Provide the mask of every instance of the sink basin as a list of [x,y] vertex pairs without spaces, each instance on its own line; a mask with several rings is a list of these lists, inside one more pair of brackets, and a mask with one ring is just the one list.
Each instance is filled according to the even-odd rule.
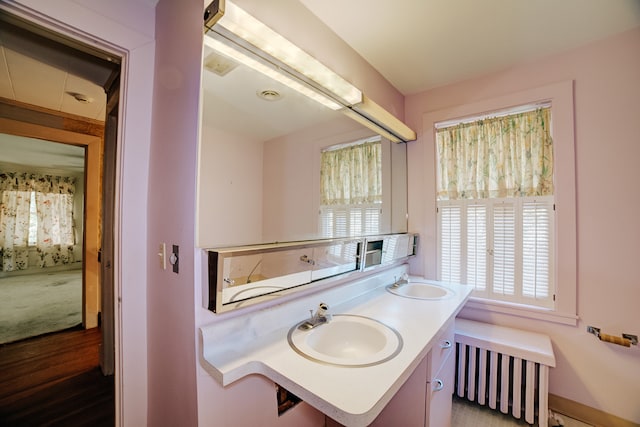
[[343,315],[333,315],[332,319],[327,323],[319,325],[310,330],[302,330],[298,329],[302,322],[291,328],[288,334],[288,341],[293,350],[305,358],[316,362],[340,366],[355,367],[373,366],[390,360],[400,352],[403,344],[402,338],[397,331],[372,318],[362,316],[345,314]]
[[394,288],[393,285],[386,288],[388,291],[397,295],[409,298],[429,300],[437,300],[446,298],[453,295],[454,291],[445,287],[425,282],[413,282],[413,281]]

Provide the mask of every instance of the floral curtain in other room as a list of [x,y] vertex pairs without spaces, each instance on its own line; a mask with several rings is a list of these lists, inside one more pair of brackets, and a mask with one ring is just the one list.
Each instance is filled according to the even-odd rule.
[[[0,212],[0,270],[5,271],[23,270],[27,268],[28,264],[28,247],[30,204],[30,191],[25,191],[14,190],[10,191],[1,191]],[[6,174],[0,174],[0,186],[6,178]]]
[[39,267],[45,267],[70,263],[74,261],[73,248],[75,242],[73,224],[73,203],[75,188],[75,179],[67,177],[56,177],[48,176],[49,179],[45,182],[40,181],[40,191],[36,191],[37,223],[37,250],[39,258]]
[[0,208],[0,250],[2,254],[2,271],[26,269],[28,265],[28,246],[29,227],[35,226],[30,218],[30,208],[31,194],[35,193],[37,238],[36,247],[39,261],[37,266],[44,267],[74,262],[73,250],[75,239],[73,220],[73,204],[75,189],[75,178],[27,173],[1,172],[0,177],[0,191],[2,195],[2,204]]

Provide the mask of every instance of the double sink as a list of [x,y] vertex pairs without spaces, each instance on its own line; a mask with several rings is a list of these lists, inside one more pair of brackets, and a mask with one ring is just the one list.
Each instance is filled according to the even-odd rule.
[[[402,350],[403,342],[402,337],[396,330],[373,318],[364,316],[345,314],[337,314],[326,318],[322,317],[321,322],[315,322],[310,326],[309,321],[304,321],[295,325],[289,330],[287,338],[292,349],[301,356],[318,363],[348,367],[367,367],[383,363],[395,357]],[[440,300],[454,295],[454,291],[445,287],[422,281],[405,281],[397,282],[387,287],[388,291],[401,297],[425,300]]]

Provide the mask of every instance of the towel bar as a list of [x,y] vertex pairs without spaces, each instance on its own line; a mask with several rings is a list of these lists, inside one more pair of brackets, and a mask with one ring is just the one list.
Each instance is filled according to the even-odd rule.
[[627,347],[638,345],[638,335],[627,334],[623,333],[621,337],[602,333],[600,329],[592,326],[587,326],[587,332],[594,335],[601,341],[607,342]]

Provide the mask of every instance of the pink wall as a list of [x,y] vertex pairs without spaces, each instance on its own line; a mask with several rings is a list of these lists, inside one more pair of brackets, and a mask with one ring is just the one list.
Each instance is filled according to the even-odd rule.
[[162,242],[166,242],[168,251],[174,245],[180,245],[179,274],[160,268],[156,251],[149,250],[147,264],[148,271],[147,292],[149,398],[148,425],[185,426],[197,426],[196,365],[194,319],[194,270],[193,249],[195,245],[195,177],[198,140],[202,42],[202,0],[161,0],[156,9],[156,47],[153,106],[153,120],[150,160],[148,199],[148,247],[155,249]]
[[[577,209],[578,292],[577,299],[579,322],[575,327],[499,314],[465,310],[461,316],[548,333],[552,338],[558,364],[550,375],[550,392],[635,422],[640,422],[640,350],[637,346],[630,349],[600,342],[586,331],[586,325],[601,327],[603,332],[640,334],[638,264],[640,229],[637,212],[640,208],[640,197],[636,187],[640,181],[640,168],[636,165],[640,154],[640,143],[636,126],[640,113],[640,28],[603,41],[559,55],[514,67],[507,70],[407,97],[405,106],[407,123],[419,133],[419,139],[409,144],[409,193],[410,229],[418,231],[434,244],[435,224],[428,213],[434,211],[433,183],[431,167],[422,164],[426,151],[434,148],[424,146],[423,115],[428,112],[481,101],[568,80],[575,80],[575,130]],[[413,272],[434,276],[431,259],[413,264]],[[609,213],[611,203],[617,209],[613,215]],[[425,197],[424,182],[429,189]]]
[[116,321],[122,328],[118,336],[116,384],[121,425],[142,426],[147,424],[147,322],[146,315],[147,251],[146,200],[149,162],[149,149],[151,126],[151,106],[154,65],[155,10],[147,1],[124,1],[104,2],[90,0],[20,0],[9,4],[2,2],[0,7],[53,30],[125,57],[121,87],[126,104],[121,106],[118,186],[119,190],[116,212],[117,233],[115,274],[118,279],[117,297],[122,299]]

